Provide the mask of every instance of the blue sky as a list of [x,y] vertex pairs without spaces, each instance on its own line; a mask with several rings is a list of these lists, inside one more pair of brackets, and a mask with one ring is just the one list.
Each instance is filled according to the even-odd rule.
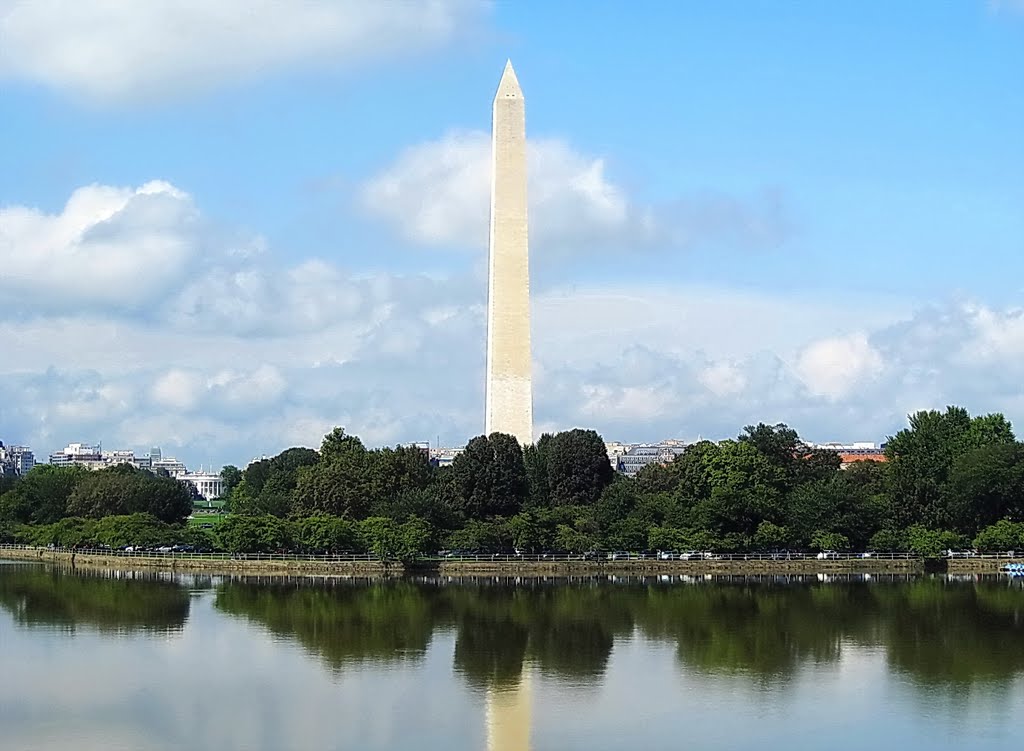
[[530,158],[537,429],[589,426],[619,440],[732,435],[750,421],[787,421],[810,440],[882,440],[914,409],[956,403],[1022,420],[1024,209],[1024,7],[1019,2],[669,3],[273,2],[0,2],[0,113],[6,145],[0,149],[0,336],[0,441],[31,443],[41,454],[77,440],[138,448],[158,444],[194,463],[237,463],[296,444],[312,445],[338,423],[375,445],[429,439],[457,445],[481,430],[487,154],[491,98],[506,57],[512,58],[526,95]]

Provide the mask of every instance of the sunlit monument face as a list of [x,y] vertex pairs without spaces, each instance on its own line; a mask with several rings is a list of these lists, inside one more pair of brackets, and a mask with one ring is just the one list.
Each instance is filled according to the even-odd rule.
[[533,443],[527,196],[525,101],[510,61],[506,66],[493,104],[492,141],[492,187],[490,223],[487,362],[485,434],[500,432],[513,435],[523,444]]

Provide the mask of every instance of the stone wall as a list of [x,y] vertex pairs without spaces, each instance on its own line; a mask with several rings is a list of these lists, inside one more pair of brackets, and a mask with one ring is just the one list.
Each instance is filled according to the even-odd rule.
[[258,560],[248,559],[221,559],[194,557],[188,558],[156,557],[142,557],[75,553],[40,549],[2,549],[0,555],[3,558],[65,564],[77,567],[123,569],[154,569],[187,572],[222,573],[226,574],[291,575],[298,574],[348,576],[387,576],[402,573],[403,567],[399,564],[385,564],[379,561]]
[[[913,559],[789,560],[701,560],[685,561],[649,559],[645,560],[597,561],[532,561],[500,560],[422,562],[409,567],[409,572],[445,575],[595,575],[608,574],[631,575],[676,575],[731,574],[735,575],[879,573],[920,573],[924,571],[923,561]],[[76,553],[38,549],[2,549],[0,557],[96,568],[147,569],[210,573],[272,575],[394,576],[404,574],[407,568],[398,562],[360,561],[274,560],[153,557],[134,557]],[[969,559],[951,561],[950,572],[967,571],[996,571],[1005,561],[984,561]],[[977,564],[978,568],[954,568],[954,565]],[[990,564],[989,568],[982,568],[980,564]]]

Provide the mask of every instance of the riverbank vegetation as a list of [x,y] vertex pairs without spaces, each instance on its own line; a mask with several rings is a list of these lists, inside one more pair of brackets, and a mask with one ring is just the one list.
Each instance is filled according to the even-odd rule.
[[476,436],[449,467],[435,467],[417,447],[367,449],[357,437],[336,429],[325,437],[319,450],[295,447],[241,469],[225,467],[227,518],[213,528],[184,524],[194,500],[181,483],[124,466],[90,473],[77,467],[40,466],[0,490],[0,540],[37,544],[126,546],[176,543],[235,552],[369,552],[404,559],[440,549],[484,551],[701,550],[713,551],[844,550],[908,551],[927,557],[970,546],[988,550],[1024,549],[1024,449],[1002,414],[971,417],[966,410],[953,406],[943,412],[923,411],[910,416],[909,426],[887,441],[886,462],[856,462],[843,470],[836,452],[810,448],[786,424],[747,426],[734,440],[696,442],[669,464],[649,465],[631,479],[612,471],[602,438],[594,431],[578,429],[542,436],[534,446],[521,447],[511,435]]

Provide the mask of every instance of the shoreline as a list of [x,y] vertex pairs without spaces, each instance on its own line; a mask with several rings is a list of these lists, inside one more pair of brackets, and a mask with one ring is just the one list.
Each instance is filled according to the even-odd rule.
[[428,560],[405,565],[399,562],[372,560],[250,559],[154,556],[124,556],[34,548],[0,549],[0,559],[57,564],[93,569],[154,570],[216,574],[249,574],[263,576],[292,576],[299,575],[384,578],[393,576],[432,574],[448,576],[538,575],[542,576],[619,574],[624,575],[693,575],[716,574],[735,575],[879,573],[916,574],[929,572],[959,574],[998,573],[1001,566],[1011,562],[1024,563],[1024,557],[951,559],[926,562],[922,559],[869,559],[709,560],[703,559],[686,561],[653,559],[608,561],[562,560],[551,561],[533,560]]
[[[630,560],[608,561],[563,560],[549,561],[484,560],[424,561],[411,564],[373,560],[240,559],[222,558],[144,556],[134,557],[33,548],[0,549],[0,558],[104,569],[165,570],[187,572],[294,576],[299,575],[386,577],[408,574],[467,575],[493,575],[714,574],[923,573],[926,566],[921,559],[777,560]],[[1004,562],[991,560],[993,572]]]

